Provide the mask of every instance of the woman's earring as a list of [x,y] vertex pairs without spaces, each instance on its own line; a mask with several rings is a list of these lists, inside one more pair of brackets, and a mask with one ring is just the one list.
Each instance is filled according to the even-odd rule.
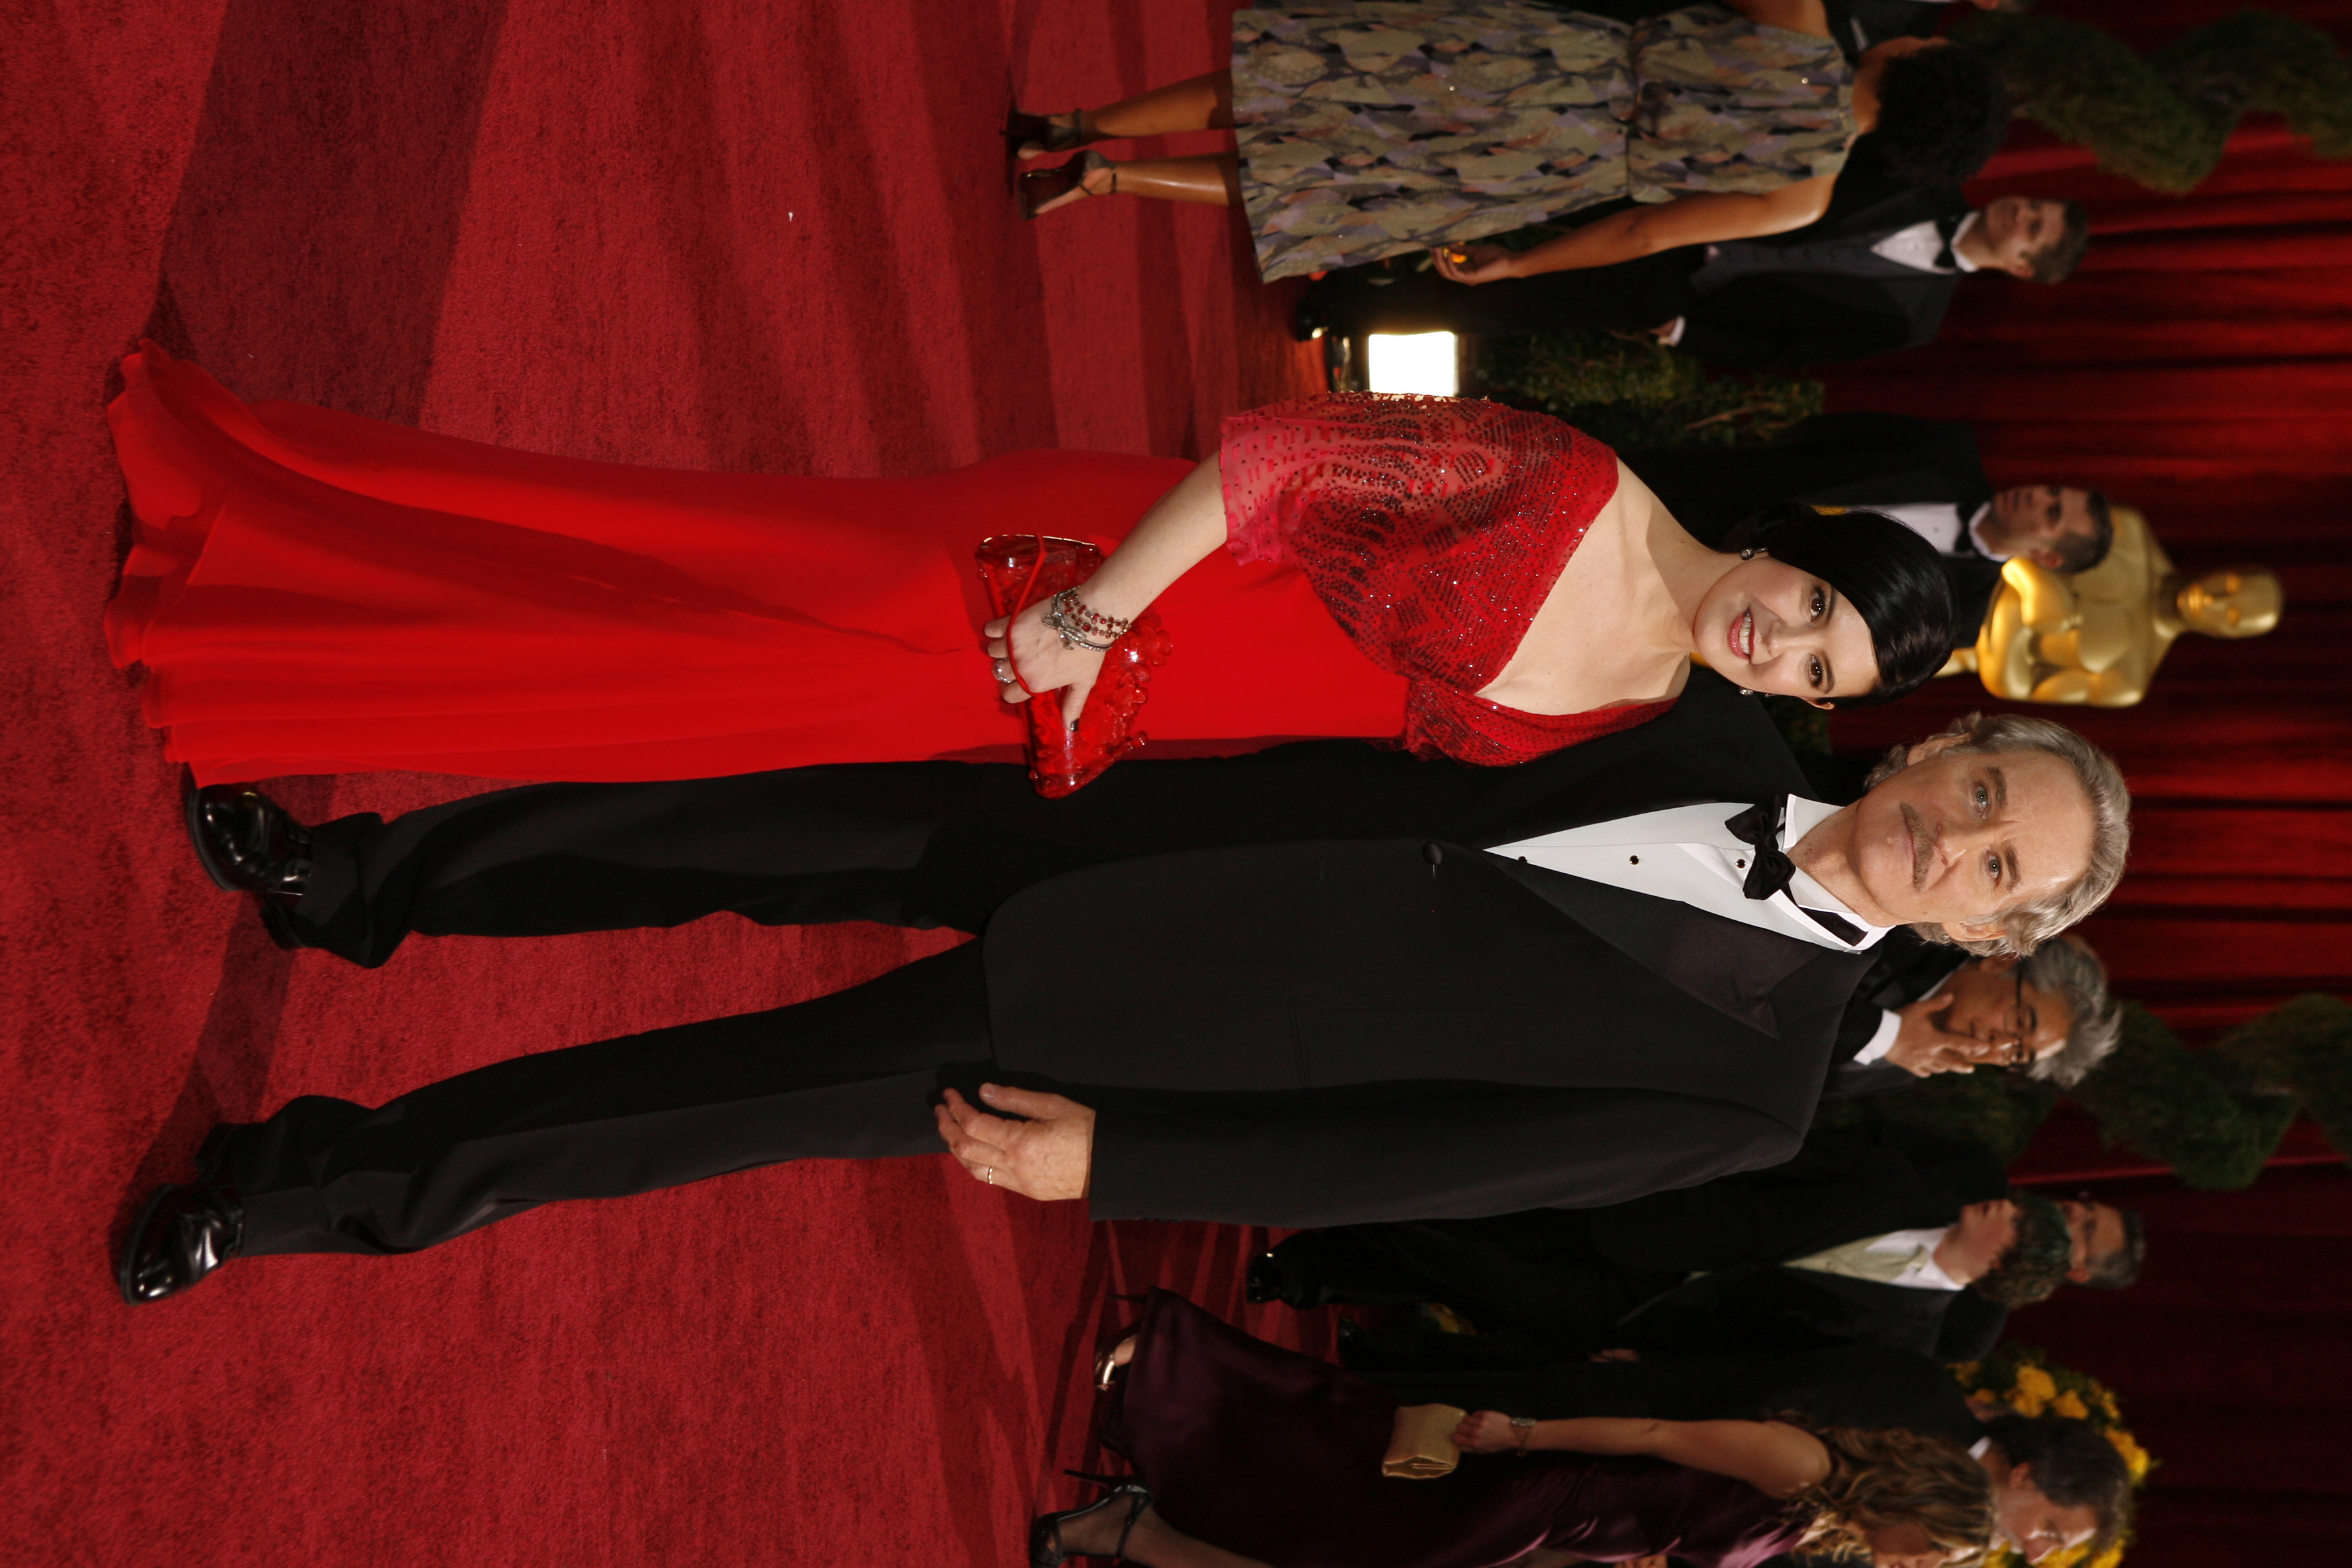
[[1746,547],[1739,552],[1739,555],[1742,560],[1751,560],[1755,558],[1758,551],[1753,547]]
[[1740,696],[1747,697],[1752,697],[1758,694],[1750,689],[1739,688],[1738,689]]

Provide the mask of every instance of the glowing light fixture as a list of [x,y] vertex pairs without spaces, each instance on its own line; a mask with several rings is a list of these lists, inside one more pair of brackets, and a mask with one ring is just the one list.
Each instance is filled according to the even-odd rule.
[[1457,395],[1459,388],[1456,334],[1437,331],[1413,334],[1371,334],[1368,341],[1367,369],[1370,391],[1385,393],[1413,393],[1447,396]]

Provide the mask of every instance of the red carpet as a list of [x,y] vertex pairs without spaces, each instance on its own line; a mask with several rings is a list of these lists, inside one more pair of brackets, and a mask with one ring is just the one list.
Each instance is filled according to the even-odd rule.
[[[1013,1563],[1029,1513],[1070,1490],[1055,1471],[1087,1452],[1087,1361],[1122,1290],[1161,1280],[1233,1313],[1247,1236],[1202,1226],[1104,1226],[971,1185],[941,1159],[757,1172],[648,1199],[536,1214],[417,1258],[247,1261],[189,1298],[134,1312],[113,1299],[108,1256],[136,1187],[181,1174],[204,1128],[313,1090],[369,1100],[503,1056],[803,997],[849,984],[938,943],[866,927],[774,932],[723,921],[676,932],[514,943],[421,940],[381,973],[272,949],[240,901],[211,889],[181,840],[176,784],[97,631],[121,545],[121,499],[100,420],[118,357],[145,331],[250,397],[289,397],[545,451],[688,467],[831,474],[925,471],[1026,446],[1197,452],[1223,413],[1309,388],[1316,367],[1279,330],[1289,295],[1259,287],[1232,214],[1108,202],[1024,226],[1005,195],[993,131],[1010,97],[1051,110],[1208,68],[1231,5],[1075,0],[751,4],[744,0],[34,0],[0,20],[12,66],[0,202],[6,216],[5,692],[6,1081],[5,1548],[21,1563]],[[273,785],[306,816],[418,805],[477,786],[409,775]],[[1262,1315],[1255,1325],[1321,1340],[1328,1324]]]

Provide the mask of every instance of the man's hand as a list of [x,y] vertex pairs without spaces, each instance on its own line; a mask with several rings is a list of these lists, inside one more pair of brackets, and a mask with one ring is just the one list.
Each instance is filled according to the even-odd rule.
[[975,1179],[1042,1201],[1073,1200],[1085,1196],[1089,1180],[1095,1111],[1065,1097],[987,1083],[979,1091],[988,1107],[1028,1120],[1013,1121],[972,1105],[954,1089],[946,1090],[944,1105],[934,1109],[940,1132],[950,1152]]
[[1943,1026],[1952,1003],[1949,997],[1932,996],[1896,1009],[1900,1023],[1897,1037],[1884,1059],[1918,1077],[1971,1070],[1984,1061],[1990,1047],[1972,1037],[1947,1031]]
[[1478,285],[1516,276],[1514,253],[1496,245],[1439,247],[1433,250],[1436,270],[1443,276],[1460,284]]

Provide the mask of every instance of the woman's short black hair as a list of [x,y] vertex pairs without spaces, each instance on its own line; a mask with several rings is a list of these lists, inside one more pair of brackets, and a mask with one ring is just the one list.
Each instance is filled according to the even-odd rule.
[[2013,102],[2006,81],[1988,57],[1963,45],[1946,44],[1898,55],[1887,60],[1879,82],[1880,107],[1875,130],[1890,173],[1911,184],[1928,186],[1956,186],[1974,175],[1999,149],[2006,134]]
[[1910,529],[1876,511],[1822,512],[1794,501],[1762,510],[1736,526],[1723,545],[1726,550],[1760,549],[1775,560],[1822,578],[1847,600],[1870,630],[1879,670],[1879,684],[1865,695],[1836,699],[1838,706],[1857,707],[1885,702],[1906,694],[1941,669],[1954,647],[1955,609],[1945,570],[1936,551]]

